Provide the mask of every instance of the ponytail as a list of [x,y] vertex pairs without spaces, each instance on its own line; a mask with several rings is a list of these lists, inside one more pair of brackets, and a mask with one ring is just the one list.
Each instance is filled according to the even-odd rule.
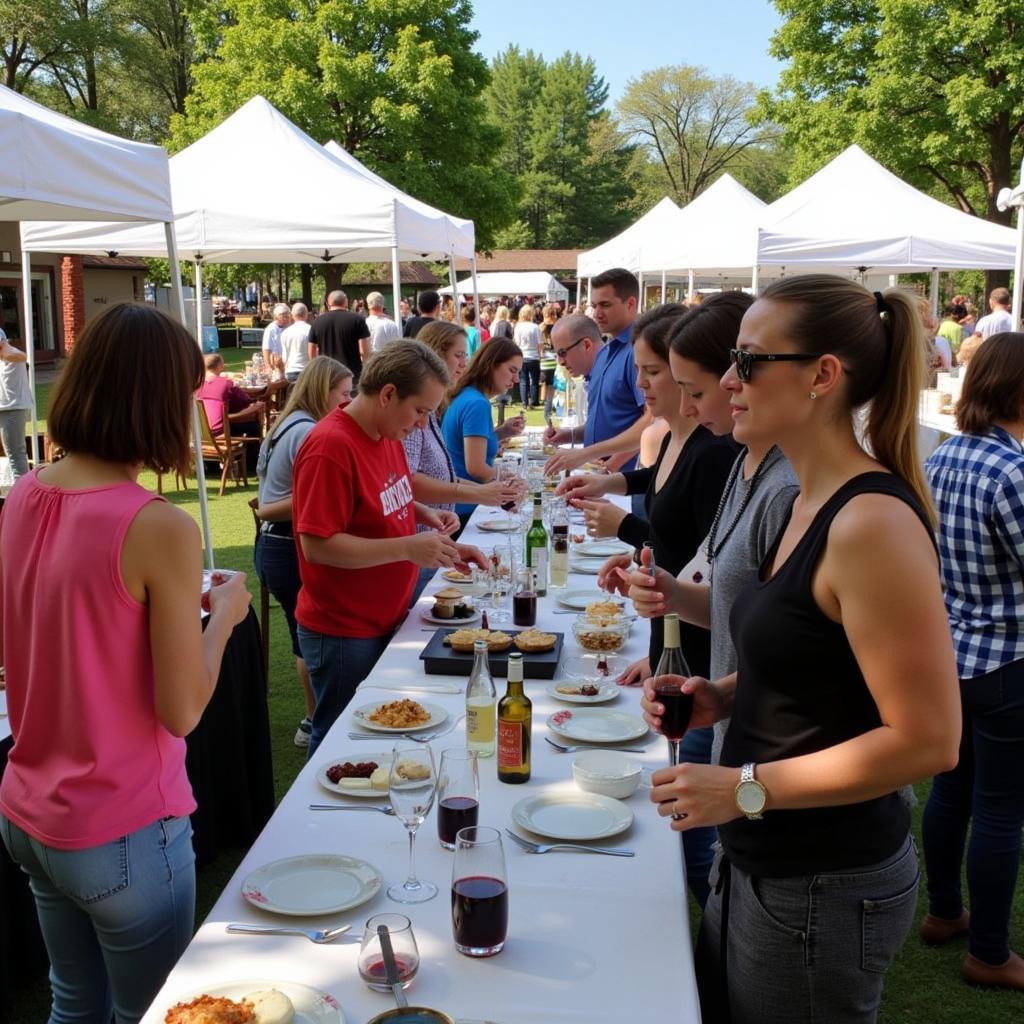
[[870,402],[865,438],[875,459],[910,486],[933,526],[936,520],[930,492],[920,459],[917,438],[920,391],[925,379],[926,339],[914,295],[892,287],[878,298],[855,281],[829,275],[817,274],[781,279],[762,291],[761,298],[780,304],[800,307],[791,319],[787,336],[801,352],[816,355],[832,354],[841,361],[847,380],[847,398],[851,412]]

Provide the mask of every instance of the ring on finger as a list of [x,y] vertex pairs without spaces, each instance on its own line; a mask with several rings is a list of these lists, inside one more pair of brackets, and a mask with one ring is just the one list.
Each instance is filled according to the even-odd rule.
[[680,812],[677,810],[678,806],[678,800],[673,802],[673,811],[671,816],[674,821],[678,821],[686,819],[689,815],[685,812]]

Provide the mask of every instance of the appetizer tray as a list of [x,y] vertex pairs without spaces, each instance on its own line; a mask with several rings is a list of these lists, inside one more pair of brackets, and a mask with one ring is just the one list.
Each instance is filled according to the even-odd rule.
[[[470,676],[474,657],[472,652],[456,652],[444,644],[445,639],[454,629],[439,628],[432,636],[420,655],[426,674],[433,674]],[[564,633],[551,631],[556,638],[554,647],[549,651],[535,653],[523,652],[524,679],[554,679],[563,648]],[[490,651],[489,663],[492,676],[507,677],[508,655],[519,649],[513,644],[503,651]],[[514,638],[518,633],[525,631],[518,629],[499,629]]]

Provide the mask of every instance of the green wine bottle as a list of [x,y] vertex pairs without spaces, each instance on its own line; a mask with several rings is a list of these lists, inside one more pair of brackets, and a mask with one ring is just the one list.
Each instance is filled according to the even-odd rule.
[[534,570],[535,590],[536,594],[541,597],[545,596],[548,584],[548,535],[543,523],[542,500],[540,494],[534,494],[534,503],[533,522],[526,536],[526,565]]

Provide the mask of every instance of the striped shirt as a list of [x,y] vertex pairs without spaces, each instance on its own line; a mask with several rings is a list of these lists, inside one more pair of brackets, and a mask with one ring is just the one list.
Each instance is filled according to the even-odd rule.
[[946,605],[952,632],[961,680],[983,675],[1024,657],[1024,445],[1000,427],[994,427],[985,435],[962,434],[943,443],[927,460],[926,469],[940,518],[939,543]]

